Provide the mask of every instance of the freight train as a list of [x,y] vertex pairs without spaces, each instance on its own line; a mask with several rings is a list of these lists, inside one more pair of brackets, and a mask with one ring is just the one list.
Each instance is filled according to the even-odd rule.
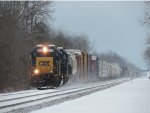
[[100,61],[98,57],[81,50],[71,49],[63,49],[63,47],[57,47],[56,49],[55,45],[51,44],[52,45],[38,45],[34,48],[30,54],[30,62],[31,66],[30,70],[31,74],[30,75],[31,81],[31,85],[39,89],[42,87],[48,87],[52,88],[54,87],[58,87],[70,81],[86,82],[87,81],[99,81],[99,80],[115,78],[125,75],[127,75],[131,73],[131,69],[130,71],[129,68],[121,68],[118,64],[114,63],[108,63],[105,61]]

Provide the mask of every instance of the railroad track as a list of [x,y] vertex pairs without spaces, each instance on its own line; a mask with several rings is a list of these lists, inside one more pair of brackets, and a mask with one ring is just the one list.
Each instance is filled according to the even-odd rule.
[[5,96],[9,96],[19,94],[25,94],[33,92],[38,92],[38,90],[29,90],[25,91],[22,91],[10,93],[2,94],[4,93],[0,94],[0,97]]
[[16,98],[15,95],[7,96],[4,97],[6,98],[1,98],[5,96],[0,96],[0,112],[19,112],[30,112],[34,110],[49,106],[63,102],[69,100],[76,98],[78,98],[82,96],[90,94],[94,92],[98,91],[114,86],[124,82],[128,80],[126,78],[125,80],[121,80],[113,81],[101,84],[91,85],[93,86],[87,86],[80,88],[67,89],[61,90],[46,90],[41,92],[41,91],[26,93],[16,95]]

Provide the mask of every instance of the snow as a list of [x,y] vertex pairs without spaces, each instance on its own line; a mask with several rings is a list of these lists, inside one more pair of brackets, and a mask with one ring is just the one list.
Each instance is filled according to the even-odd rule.
[[130,81],[111,88],[101,91],[73,100],[65,102],[60,104],[45,108],[35,111],[32,112],[35,113],[43,113],[41,112],[48,113],[91,113],[115,113],[150,113],[150,79],[146,78],[139,78],[134,80],[133,79],[132,84]]

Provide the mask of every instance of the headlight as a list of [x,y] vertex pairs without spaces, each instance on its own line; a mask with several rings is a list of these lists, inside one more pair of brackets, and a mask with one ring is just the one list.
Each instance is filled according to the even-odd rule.
[[50,71],[50,73],[53,73],[53,71]]
[[43,47],[43,51],[45,54],[48,50],[47,47]]
[[36,68],[34,71],[34,74],[38,74],[39,72],[38,68],[37,70]]

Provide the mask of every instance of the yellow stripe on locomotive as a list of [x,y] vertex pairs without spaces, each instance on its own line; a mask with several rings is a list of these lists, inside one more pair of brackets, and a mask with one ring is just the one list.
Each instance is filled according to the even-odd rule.
[[53,67],[54,69],[53,64],[53,57],[37,57],[36,60],[36,68],[39,72],[40,75],[49,73],[53,73]]

